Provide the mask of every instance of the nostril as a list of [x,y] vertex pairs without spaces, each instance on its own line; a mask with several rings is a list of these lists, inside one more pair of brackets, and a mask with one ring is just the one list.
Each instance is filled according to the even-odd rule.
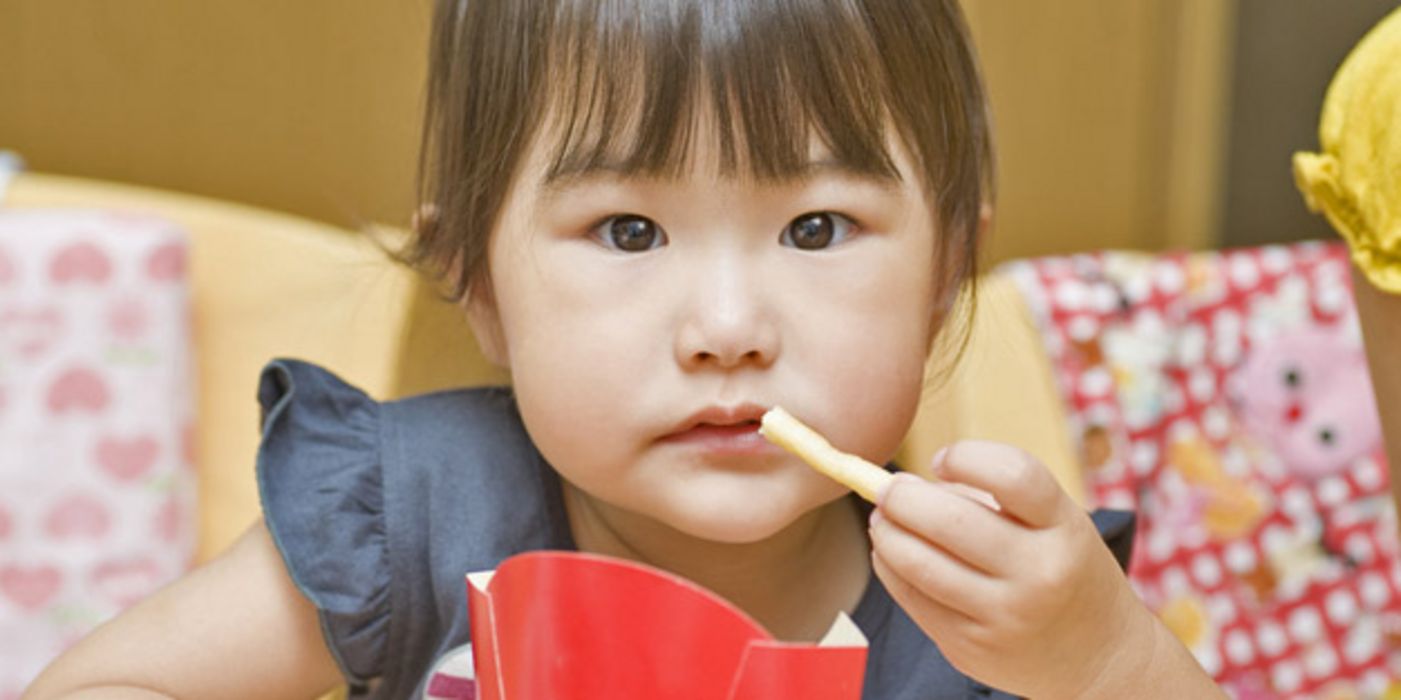
[[751,350],[740,353],[719,352],[704,350],[698,350],[691,355],[691,361],[699,365],[712,365],[725,368],[743,365],[758,364],[766,362],[767,354],[760,350]]

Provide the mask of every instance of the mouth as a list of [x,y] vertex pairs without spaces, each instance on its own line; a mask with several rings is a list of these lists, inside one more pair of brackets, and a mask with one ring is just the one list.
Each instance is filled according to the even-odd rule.
[[725,424],[700,423],[682,431],[670,434],[667,439],[689,436],[739,437],[750,434],[756,434],[761,422],[754,420],[748,420],[737,423]]
[[753,454],[768,452],[773,446],[759,434],[760,420],[766,409],[761,406],[745,404],[732,407],[711,407],[690,416],[662,438],[662,442],[696,448],[708,452],[722,453]]

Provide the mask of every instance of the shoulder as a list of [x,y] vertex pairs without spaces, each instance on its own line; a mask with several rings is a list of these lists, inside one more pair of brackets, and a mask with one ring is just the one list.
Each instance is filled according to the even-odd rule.
[[392,420],[409,421],[425,432],[446,425],[461,429],[475,424],[490,428],[513,428],[519,425],[519,417],[511,387],[495,386],[449,390],[382,403],[327,369],[305,361],[281,358],[273,360],[264,367],[259,378],[258,399],[262,412],[264,433],[286,412],[294,412],[298,419],[307,419],[326,427],[336,424],[366,427],[366,420],[379,420],[384,413]]
[[426,459],[436,463],[446,462],[459,465],[469,462],[506,463],[534,462],[540,457],[523,424],[512,389],[506,385],[450,390],[419,395],[379,404],[380,422],[385,449],[395,451],[394,457],[417,463]]
[[294,580],[318,608],[328,643],[352,682],[381,677],[388,687],[406,690],[421,680],[429,662],[466,637],[465,573],[495,567],[500,560],[525,549],[568,546],[567,529],[558,510],[557,482],[528,438],[509,388],[460,389],[381,403],[324,368],[306,362],[281,359],[269,363],[261,375],[258,394],[264,417],[257,469],[266,522]]
[[[262,440],[259,459],[263,461],[315,462],[324,466],[372,460],[387,468],[448,460],[459,465],[485,456],[497,461],[509,452],[520,458],[532,459],[535,452],[519,416],[511,388],[502,386],[449,390],[382,403],[325,368],[298,359],[276,359],[267,364],[259,377],[258,398],[262,413]],[[436,470],[416,467],[412,470],[426,477],[436,474]]]
[[260,485],[266,507],[281,499],[294,499],[299,507],[307,507],[311,492],[336,492],[335,503],[360,506],[414,536],[430,527],[401,527],[432,515],[434,527],[492,527],[506,494],[512,508],[545,508],[552,474],[529,438],[509,387],[460,388],[381,403],[324,368],[299,360],[279,359],[268,364],[260,377],[259,398],[263,413],[263,437],[258,459]]

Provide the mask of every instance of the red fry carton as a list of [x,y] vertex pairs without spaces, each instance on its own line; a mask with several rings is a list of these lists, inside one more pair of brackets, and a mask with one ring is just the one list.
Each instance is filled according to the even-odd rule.
[[593,554],[547,551],[509,557],[494,571],[467,575],[474,662],[479,700],[559,700],[609,698],[675,698],[727,700],[856,700],[861,696],[867,641],[849,618],[840,614],[824,639],[816,644],[780,642],[736,607],[706,589],[673,574],[628,561]]

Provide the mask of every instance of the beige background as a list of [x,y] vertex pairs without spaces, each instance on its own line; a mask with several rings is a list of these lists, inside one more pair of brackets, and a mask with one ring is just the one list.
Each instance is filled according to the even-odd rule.
[[[352,0],[62,0],[3,0],[0,4],[0,147],[19,150],[34,170],[111,179],[230,199],[351,227],[370,220],[403,225],[411,211],[429,3]],[[1053,2],[966,0],[991,89],[1000,153],[999,224],[992,245],[992,259],[1110,246],[1149,248],[1210,245],[1215,239],[1221,100],[1232,4],[1223,0],[1059,0]]]
[[0,148],[18,149],[34,170],[118,180],[235,200],[345,225],[367,220],[401,221],[411,205],[428,11],[426,1],[283,0],[4,0],[0,2]]

